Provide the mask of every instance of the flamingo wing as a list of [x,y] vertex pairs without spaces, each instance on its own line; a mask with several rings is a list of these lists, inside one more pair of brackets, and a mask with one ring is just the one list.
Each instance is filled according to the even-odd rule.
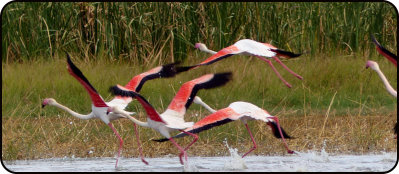
[[[232,109],[228,107],[228,108],[221,109],[216,112],[209,115],[197,122],[191,127],[184,130],[184,131],[192,133],[198,133],[212,128],[218,126],[237,120],[240,116],[242,114],[237,113]],[[185,133],[180,133],[172,137],[174,138],[178,138],[183,137],[189,135]],[[160,139],[156,139],[152,141],[162,142],[167,141],[170,139],[164,138]]]
[[158,78],[162,78],[167,77],[165,78],[172,77],[181,72],[179,68],[174,66],[180,62],[176,62],[174,63],[173,63],[156,67],[150,70],[135,76],[124,86],[129,90],[133,90],[131,91],[139,92],[146,81]]
[[124,87],[120,85],[118,85],[110,87],[110,91],[112,94],[127,97],[136,98],[144,108],[149,118],[154,121],[165,123],[161,118],[157,112],[153,107],[144,97],[139,94]]
[[221,86],[227,83],[231,78],[232,74],[231,72],[226,72],[228,73],[208,74],[200,77],[193,80],[187,82],[183,84],[175,96],[172,100],[167,109],[165,112],[172,112],[177,114],[166,114],[176,116],[180,118],[183,118],[186,110],[187,110],[192,103],[197,93],[200,89],[209,89]]
[[397,61],[398,57],[394,54],[389,51],[381,45],[380,44],[375,38],[372,34],[371,37],[372,35],[372,40],[373,42],[376,46],[378,52],[385,57],[390,61],[396,66],[397,66]]
[[89,82],[83,74],[72,62],[68,53],[66,53],[67,57],[68,68],[68,72],[74,77],[82,84],[89,94],[91,98],[93,104],[97,107],[107,107],[107,105],[100,95],[98,93],[96,90]]
[[234,45],[231,45],[231,46],[224,48],[202,62],[196,65],[195,65],[191,67],[195,67],[203,65],[209,65],[213,63],[218,61],[236,54],[238,54],[242,52],[239,48]]
[[[175,66],[180,63],[179,62],[175,62],[175,63],[168,64],[156,67],[149,70],[133,77],[124,87],[129,90],[139,92],[146,81],[158,78],[166,78],[173,77],[177,74],[181,72],[181,68]],[[132,98],[130,97],[115,96],[114,99],[108,102],[108,105],[113,106],[118,106],[122,109],[126,108],[128,104],[132,101]]]

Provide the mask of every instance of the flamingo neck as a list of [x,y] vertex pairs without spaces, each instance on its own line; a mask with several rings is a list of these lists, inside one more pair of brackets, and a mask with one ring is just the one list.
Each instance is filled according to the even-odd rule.
[[83,119],[85,120],[90,119],[94,117],[94,114],[92,113],[86,115],[80,114],[72,110],[67,107],[60,104],[56,102],[52,104],[52,105],[61,109],[67,112],[73,116],[79,118],[79,119]]
[[389,83],[385,76],[381,71],[380,69],[375,69],[375,70],[383,82],[387,90],[392,96],[397,97],[397,91],[395,91]]
[[201,46],[198,48],[199,50],[213,55],[217,53],[218,52],[212,51],[214,50],[210,50],[204,45],[202,46]]
[[123,112],[124,113],[120,113],[132,121],[140,126],[146,127],[150,127],[148,123],[149,122],[143,122],[136,119],[128,114]]
[[208,111],[212,113],[216,112],[216,110],[215,110],[205,103],[198,97],[196,96],[194,99],[194,103],[198,104],[202,106],[208,110]]

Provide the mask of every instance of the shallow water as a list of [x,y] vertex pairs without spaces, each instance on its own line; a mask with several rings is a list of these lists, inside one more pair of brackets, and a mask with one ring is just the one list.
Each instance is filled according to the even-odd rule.
[[188,157],[188,163],[184,166],[180,164],[178,157],[170,155],[172,157],[152,158],[146,158],[150,165],[143,164],[139,158],[120,158],[118,168],[115,170],[115,158],[59,158],[31,160],[3,161],[5,166],[11,171],[18,172],[32,171],[37,172],[51,171],[58,172],[87,172],[91,171],[118,172],[138,172],[142,171],[149,172],[171,172],[194,171],[204,172],[211,171],[239,171],[248,172],[252,171],[257,172],[263,171],[270,172],[316,172],[320,171],[331,172],[383,172],[388,171],[394,167],[397,160],[397,152],[391,152],[387,153],[383,152],[376,154],[354,155],[331,155],[323,151],[319,152],[312,152],[311,152],[280,156],[248,156],[243,159],[236,155],[236,152],[232,152],[231,156],[217,157]]

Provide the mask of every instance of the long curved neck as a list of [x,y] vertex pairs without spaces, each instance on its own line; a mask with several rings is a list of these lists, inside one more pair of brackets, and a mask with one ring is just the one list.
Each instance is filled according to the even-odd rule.
[[200,48],[199,46],[199,50],[213,55],[217,53],[218,52],[216,52],[212,50],[210,50],[203,44]]
[[91,113],[86,115],[80,114],[70,109],[69,108],[58,103],[55,103],[51,105],[59,108],[67,112],[73,116],[78,118],[81,119],[86,119],[84,120],[90,119],[94,117],[94,114]]
[[207,50],[202,50],[202,51],[213,55],[217,53],[218,52],[216,52],[212,50],[206,49]]
[[380,69],[377,69],[375,70],[383,82],[388,92],[395,97],[397,97],[397,91],[395,91],[389,83],[385,76],[381,71]]
[[136,119],[125,112],[121,112],[122,116],[123,115],[132,121],[140,126],[146,127],[150,127],[148,123],[149,122],[143,122]]
[[212,113],[216,112],[216,110],[212,109],[210,106],[203,102],[200,98],[196,96],[194,99],[194,103],[198,104],[202,106],[208,110],[208,111]]

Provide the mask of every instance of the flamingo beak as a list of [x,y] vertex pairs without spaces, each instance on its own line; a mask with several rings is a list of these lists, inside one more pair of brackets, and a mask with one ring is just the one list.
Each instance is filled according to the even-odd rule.
[[109,106],[106,113],[108,115],[111,111],[112,113],[112,110]]
[[46,105],[42,104],[43,105],[41,105],[43,109]]

